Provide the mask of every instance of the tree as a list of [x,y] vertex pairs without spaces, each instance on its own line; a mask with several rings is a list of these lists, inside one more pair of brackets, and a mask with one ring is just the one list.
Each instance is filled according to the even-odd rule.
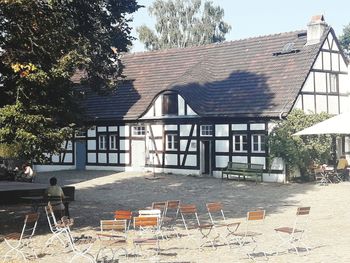
[[211,43],[224,41],[226,35],[232,27],[223,21],[224,14],[224,10],[218,6],[213,6],[212,2],[205,1],[203,9],[201,0],[156,0],[148,10],[151,16],[156,18],[155,32],[145,25],[137,28],[140,41],[144,43],[147,50],[154,50],[178,47],[196,46]]
[[73,127],[78,124],[82,113],[79,108],[79,93],[71,79],[79,68],[85,73],[82,82],[84,87],[89,87],[98,90],[114,87],[122,72],[122,66],[119,60],[119,53],[127,50],[131,42],[130,29],[126,15],[136,11],[139,7],[135,0],[77,0],[73,1],[61,0],[14,0],[12,1],[0,1],[0,143],[3,153],[16,149],[15,153],[10,154],[23,158],[41,160],[45,159],[44,153],[54,153],[59,151],[63,140],[72,136]]
[[287,167],[288,175],[295,168],[300,169],[301,174],[305,176],[310,172],[309,169],[313,162],[320,164],[325,163],[331,158],[331,137],[328,135],[293,136],[291,135],[330,117],[328,113],[312,114],[306,114],[301,110],[293,110],[287,117],[285,120],[276,123],[272,131],[268,137],[268,143],[271,157],[279,157],[283,159]]
[[346,54],[347,55],[349,56],[350,54],[350,22],[348,25],[343,28],[343,34],[339,37],[339,41],[341,46]]

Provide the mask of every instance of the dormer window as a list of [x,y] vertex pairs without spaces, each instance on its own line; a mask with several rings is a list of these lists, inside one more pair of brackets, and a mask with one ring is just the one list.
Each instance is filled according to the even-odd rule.
[[163,96],[162,105],[162,115],[178,115],[178,95],[175,93],[166,93],[161,96]]

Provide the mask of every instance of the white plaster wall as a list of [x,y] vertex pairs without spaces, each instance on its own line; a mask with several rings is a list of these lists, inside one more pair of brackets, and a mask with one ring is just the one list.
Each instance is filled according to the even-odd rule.
[[298,97],[295,104],[294,105],[293,109],[302,109],[302,102],[301,95],[298,95]]
[[89,128],[87,132],[88,137],[95,137],[96,135],[96,129],[94,128]]
[[327,112],[327,99],[326,95],[316,95],[316,113]]
[[278,183],[285,183],[286,181],[285,177],[286,178],[284,173],[272,174],[274,173],[263,173],[263,182]]
[[245,163],[247,163],[247,157],[245,156],[232,156],[232,162]]
[[87,140],[87,149],[90,150],[96,150],[96,140]]
[[187,155],[186,159],[185,166],[196,166],[197,164],[197,156],[195,155]]
[[164,128],[166,131],[176,131],[177,129],[177,125],[165,125]]
[[97,127],[97,131],[100,132],[106,132],[107,131],[107,127],[105,126],[99,126],[101,127]]
[[101,166],[87,165],[86,168],[86,170],[91,170],[96,171],[100,170],[109,171],[126,171],[126,169],[127,167],[108,166]]
[[183,98],[179,95],[178,96],[178,115],[181,116],[185,115],[185,102]]
[[252,156],[251,159],[251,163],[256,164],[260,164],[264,165],[264,169],[266,168],[265,165],[265,157],[260,157]]
[[[161,139],[157,139],[155,140],[156,146],[158,151],[162,151],[163,149],[163,140]],[[153,144],[152,141],[151,144]],[[153,147],[153,146],[154,145],[150,146]]]
[[322,54],[323,52],[323,62],[324,70],[331,70],[331,60],[330,62],[331,53],[323,51]]
[[109,132],[117,132],[118,130],[118,126],[109,126],[108,128]]
[[144,116],[144,118],[147,118],[154,117],[154,106],[151,106],[149,110],[148,110]]
[[107,154],[105,153],[98,153],[98,163],[107,163]]
[[73,154],[71,153],[67,153],[65,154],[64,163],[69,163],[73,161]]
[[229,141],[227,140],[216,140],[215,143],[215,151],[218,152],[229,152]]
[[239,130],[237,131],[243,130],[247,130],[247,124],[232,124],[232,130]]
[[197,115],[188,104],[187,107],[187,115]]
[[304,93],[303,97],[304,105],[304,111],[307,113],[312,112],[313,114],[315,110],[314,107],[314,95],[305,95]]
[[313,69],[317,69],[322,70],[322,58],[321,53],[320,53],[317,58],[315,63],[313,67]]
[[341,56],[340,63],[340,69],[341,71],[346,72],[348,71],[347,67],[342,57]]
[[273,159],[272,162],[271,166],[271,170],[284,170],[284,162],[282,158],[278,157],[277,157]]
[[164,135],[163,134],[163,126],[161,125],[153,125],[151,126],[152,128],[153,134],[155,137],[160,136]]
[[315,72],[315,86],[316,92],[323,92],[325,93],[327,91],[326,86],[326,73],[320,72]]
[[349,112],[350,110],[350,98],[349,96],[347,97],[340,97],[340,113],[347,112]]
[[73,146],[72,141],[68,141],[67,148],[66,149],[68,150],[72,150]]
[[158,97],[155,102],[154,104],[155,110],[155,116],[162,116],[162,96],[158,96]]
[[350,79],[349,75],[340,74],[338,75],[339,77],[339,92],[342,93],[349,93],[350,89]]
[[130,147],[129,143],[129,139],[125,139],[120,140],[120,150],[123,150],[128,151]]
[[55,171],[70,170],[74,170],[76,169],[75,165],[34,165],[34,170],[38,172],[46,172]]
[[56,155],[52,155],[52,162],[56,163],[59,162],[59,155],[55,154]]
[[225,124],[221,125],[215,125],[215,134],[217,137],[228,136],[229,136],[229,125]]
[[126,126],[122,126],[118,127],[120,128],[120,136],[127,137],[129,137],[130,136],[129,127],[127,124]]
[[88,153],[87,156],[87,162],[90,163],[96,163],[96,153]]
[[[189,136],[191,128],[191,125],[180,125],[180,136]],[[195,133],[196,129],[196,127],[194,131]]]
[[188,140],[180,140],[180,151],[185,151],[186,149],[187,144]]
[[265,124],[263,123],[257,123],[253,124],[250,124],[250,130],[265,130]]
[[332,58],[332,70],[335,71],[339,71],[339,55],[334,53],[333,53],[331,54]]
[[118,154],[116,153],[109,153],[109,162],[110,164],[114,164],[118,163]]
[[129,158],[129,153],[120,153],[120,163],[123,164],[128,164],[130,159]]
[[165,165],[178,165],[177,162],[177,154],[165,154]]
[[269,122],[268,125],[268,133],[271,133],[274,128],[277,124],[273,122]]
[[308,92],[312,92],[314,91],[313,82],[313,75],[314,74],[310,73],[307,78],[306,82],[305,82],[303,87],[302,90],[302,91],[306,92],[304,91]]
[[216,156],[215,159],[216,165],[218,168],[222,168],[226,167],[229,161],[229,157],[227,156]]
[[338,96],[328,96],[328,110],[330,114],[336,114],[340,113],[338,111]]

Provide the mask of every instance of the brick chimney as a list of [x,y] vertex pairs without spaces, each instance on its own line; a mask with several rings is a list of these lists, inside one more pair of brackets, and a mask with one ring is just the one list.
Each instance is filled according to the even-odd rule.
[[308,23],[307,28],[307,41],[306,45],[311,45],[319,43],[323,34],[328,27],[328,24],[326,23],[323,15],[314,15],[316,16],[312,16],[311,21]]

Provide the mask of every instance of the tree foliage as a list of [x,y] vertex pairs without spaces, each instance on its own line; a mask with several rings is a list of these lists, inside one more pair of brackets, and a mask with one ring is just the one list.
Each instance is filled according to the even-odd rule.
[[139,8],[135,0],[16,0],[6,1],[2,0],[0,5],[0,142],[3,148],[11,148],[18,149],[17,155],[23,158],[40,160],[44,158],[43,152],[51,153],[59,151],[62,141],[68,134],[72,135],[72,127],[81,117],[78,102],[79,95],[72,80],[73,76],[79,68],[85,73],[82,82],[85,87],[90,87],[97,90],[116,86],[115,82],[122,72],[122,66],[119,60],[119,52],[126,51],[131,42],[130,30],[126,16]]
[[350,22],[348,25],[343,28],[343,34],[339,37],[339,41],[341,46],[346,54],[347,55],[349,56],[350,54]]
[[225,37],[232,27],[223,21],[224,11],[220,6],[213,6],[213,2],[205,1],[203,8],[201,0],[157,0],[149,8],[150,15],[156,17],[155,31],[144,25],[137,28],[140,41],[144,43],[146,49],[150,50],[154,50],[178,47],[183,47],[194,46],[224,41]]
[[289,174],[293,168],[299,168],[302,175],[306,175],[309,171],[310,167],[314,162],[320,164],[325,163],[331,158],[331,137],[328,135],[291,136],[295,133],[306,128],[324,120],[330,117],[330,115],[326,113],[314,114],[306,114],[301,110],[293,110],[287,117],[285,120],[276,123],[272,131],[268,137],[269,148],[271,157],[282,157],[287,167]]

